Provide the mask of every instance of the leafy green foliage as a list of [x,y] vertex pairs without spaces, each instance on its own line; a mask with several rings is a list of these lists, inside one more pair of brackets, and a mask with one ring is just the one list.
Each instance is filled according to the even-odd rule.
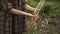
[[36,2],[32,0],[28,0],[28,4],[33,7],[36,7],[37,5],[37,3]]
[[52,11],[53,10],[51,5],[49,3],[45,3],[45,4],[42,9],[41,12],[47,15],[49,15],[50,11]]

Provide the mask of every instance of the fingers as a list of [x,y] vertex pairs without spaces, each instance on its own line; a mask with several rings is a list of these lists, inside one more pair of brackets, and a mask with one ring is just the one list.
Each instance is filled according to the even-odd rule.
[[35,14],[39,13],[40,9],[35,8],[34,13]]

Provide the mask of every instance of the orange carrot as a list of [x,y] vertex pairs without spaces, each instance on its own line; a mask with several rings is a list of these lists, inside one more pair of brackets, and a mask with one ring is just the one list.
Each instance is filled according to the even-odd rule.
[[37,22],[39,18],[39,15],[36,15],[32,17],[32,21]]

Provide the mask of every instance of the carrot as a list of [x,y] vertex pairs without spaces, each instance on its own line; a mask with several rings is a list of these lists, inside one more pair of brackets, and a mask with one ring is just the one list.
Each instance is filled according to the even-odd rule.
[[37,22],[39,18],[39,15],[35,15],[32,17],[32,21]]

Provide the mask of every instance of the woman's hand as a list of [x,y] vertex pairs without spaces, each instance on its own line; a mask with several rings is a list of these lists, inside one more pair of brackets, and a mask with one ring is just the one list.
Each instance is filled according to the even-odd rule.
[[34,16],[30,19],[32,19],[32,21],[37,22],[39,18],[39,15],[38,14],[40,10],[36,8],[35,8],[34,12]]
[[40,10],[40,9],[35,8],[34,10],[34,14],[38,14]]

